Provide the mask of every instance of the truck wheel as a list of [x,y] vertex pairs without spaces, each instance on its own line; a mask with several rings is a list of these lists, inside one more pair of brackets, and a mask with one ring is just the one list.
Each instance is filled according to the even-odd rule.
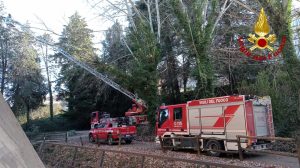
[[108,145],[113,145],[113,140],[112,135],[108,135],[108,140],[107,138]]
[[[173,143],[171,139],[167,139],[163,140],[163,146],[167,146],[170,147],[174,146]],[[172,151],[176,149],[175,148],[171,148]]]
[[132,140],[125,140],[126,145],[127,144],[131,144]]
[[[219,141],[213,140],[209,140],[206,145],[206,149],[215,150],[222,150],[222,147]],[[209,151],[207,151],[208,155],[216,157],[219,157],[221,154],[221,152]]]
[[89,142],[91,143],[95,142],[95,140],[91,134],[89,136]]

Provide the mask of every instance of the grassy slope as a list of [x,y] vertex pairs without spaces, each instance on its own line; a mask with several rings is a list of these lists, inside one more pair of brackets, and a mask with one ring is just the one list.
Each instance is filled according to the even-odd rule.
[[17,118],[19,122],[22,126],[25,131],[34,134],[41,132],[56,131],[63,131],[72,129],[72,127],[71,123],[66,120],[63,116],[64,112],[63,114],[62,108],[60,104],[54,104],[54,114],[53,121],[50,120],[50,118],[49,105],[44,105],[33,111],[32,111],[30,115],[31,119],[29,128],[26,127],[26,122],[27,124],[26,118],[26,114],[21,115],[17,117]]

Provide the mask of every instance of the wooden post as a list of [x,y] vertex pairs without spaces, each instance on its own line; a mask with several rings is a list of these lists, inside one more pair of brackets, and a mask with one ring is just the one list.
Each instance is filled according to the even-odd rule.
[[119,139],[118,144],[120,148],[121,145],[121,138],[122,140],[120,132],[118,135]]
[[43,151],[44,145],[46,143],[42,142],[38,150],[38,152],[37,152],[41,160],[43,161],[44,157],[44,155]]
[[80,138],[81,146],[83,146],[83,143],[81,135]]
[[300,167],[300,135],[299,133],[296,137],[296,143],[298,155],[298,159],[299,165]]
[[144,167],[145,156],[143,154],[142,159],[141,168],[145,168]]
[[196,142],[197,152],[198,156],[201,154],[200,145],[199,139],[200,141],[199,136],[198,134],[195,138],[196,138]]
[[42,142],[39,147],[37,153],[41,156],[42,153],[41,153],[45,142]]
[[78,148],[76,146],[75,149],[74,154],[72,160],[71,167],[74,167],[74,163],[76,156]]
[[104,159],[105,155],[105,151],[103,151],[101,155],[100,162],[100,168],[104,167],[103,166]]
[[163,141],[161,136],[159,136],[159,139],[161,147],[163,152],[165,152],[164,146],[163,145]]
[[66,132],[65,137],[65,143],[69,142],[68,141],[68,132]]
[[241,139],[238,135],[237,138],[238,143],[237,141],[238,144],[238,148],[239,158],[241,160],[243,160],[243,153],[241,145],[241,140],[240,142]]
[[96,134],[96,142],[99,148],[100,144],[99,139],[98,137],[98,134]]

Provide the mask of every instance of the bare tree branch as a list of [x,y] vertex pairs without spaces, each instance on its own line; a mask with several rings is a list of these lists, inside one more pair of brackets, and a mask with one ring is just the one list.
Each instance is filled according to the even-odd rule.
[[147,3],[144,1],[147,6],[149,20],[150,28],[151,28],[151,32],[154,33],[152,19],[151,11],[151,7],[150,0],[147,0]]
[[214,32],[215,29],[220,20],[229,7],[231,6],[232,2],[230,2],[228,6],[226,6],[228,2],[228,0],[225,0],[225,1],[217,18],[212,29],[210,36],[211,37]]
[[121,39],[124,43],[126,47],[131,54],[138,63],[139,63],[139,59],[138,61],[137,57],[135,57],[134,53],[133,53],[128,44],[126,40],[122,37]]
[[129,14],[124,10],[120,8],[119,7],[112,3],[108,0],[105,1],[107,2],[115,8],[124,13],[127,15]]
[[231,0],[233,1],[245,8],[254,13],[257,15],[259,14],[249,6],[243,3],[238,0]]
[[50,29],[42,19],[36,15],[35,16],[45,28],[45,29],[34,27],[29,27],[27,28],[32,28],[36,29],[50,32],[55,35],[60,36],[62,36],[58,33],[57,33]]
[[161,31],[161,27],[160,16],[159,7],[158,2],[159,4],[158,0],[155,0],[156,11],[157,17],[157,30],[158,28],[157,33],[158,34],[157,39],[158,43],[160,43]]
[[127,0],[123,0],[125,1],[125,4],[127,8],[129,21],[133,27],[134,30],[137,31],[137,29],[133,19],[133,15]]

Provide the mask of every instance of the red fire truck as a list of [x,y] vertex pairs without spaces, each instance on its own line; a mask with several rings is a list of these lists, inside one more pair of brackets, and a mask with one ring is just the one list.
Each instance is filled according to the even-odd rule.
[[93,129],[96,123],[97,124],[98,124],[104,120],[108,118],[110,118],[110,114],[106,112],[102,112],[97,111],[93,112],[91,114],[91,129]]
[[[222,149],[227,151],[238,150],[237,142],[227,142],[226,139],[236,139],[236,135],[253,136],[274,136],[274,130],[272,113],[271,100],[269,96],[261,97],[253,97],[241,95],[236,96],[229,96],[210,98],[190,101],[185,104],[170,105],[166,106],[161,106],[157,115],[156,132],[157,136],[168,137],[182,136],[189,137],[197,136],[208,137],[213,137],[223,139],[221,140],[201,140],[201,149],[216,149],[220,150]],[[263,142],[252,139],[248,139],[241,143],[243,148],[247,147],[249,148],[262,149],[267,148],[267,142]],[[171,145],[179,145],[189,147],[193,147],[194,143],[172,140]],[[220,152],[210,152],[208,154],[215,156],[220,155]]]
[[[94,128],[94,125],[97,124],[107,121],[114,120],[112,121],[118,122],[116,121],[120,119],[124,120],[128,120],[127,121],[129,125],[134,125],[147,124],[147,116],[145,115],[131,115],[125,114],[125,117],[110,118],[110,114],[106,112],[102,112],[96,111],[91,113],[91,129]],[[129,111],[125,113],[130,113],[133,111],[127,110]],[[133,108],[135,105],[134,103]],[[135,110],[134,108],[133,110]]]
[[89,140],[90,142],[94,142],[97,140],[101,141],[105,141],[110,145],[111,145],[115,142],[117,142],[120,137],[122,141],[124,140],[126,144],[130,144],[132,141],[136,133],[136,126],[130,125],[129,122],[128,118],[123,117],[113,118],[109,118],[109,116],[105,113],[101,113],[102,119],[101,117],[100,121],[96,121],[96,115],[100,115],[99,114],[98,112],[93,112],[92,114],[91,125],[91,129],[89,132]]
[[131,119],[129,120],[133,120],[133,121],[136,125],[143,124],[148,124],[147,117],[147,115],[145,115],[146,107],[145,103],[140,99],[135,100],[134,98],[133,101],[132,107],[127,110],[127,112],[125,112],[125,116],[129,118]]

